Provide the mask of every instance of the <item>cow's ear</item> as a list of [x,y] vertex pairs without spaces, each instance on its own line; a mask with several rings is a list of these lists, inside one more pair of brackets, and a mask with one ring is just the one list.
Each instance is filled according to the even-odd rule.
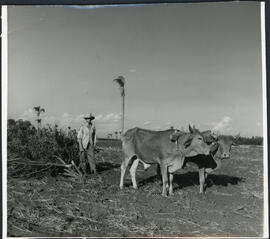
[[233,140],[232,145],[236,146],[239,144],[236,143],[237,141],[240,137],[240,133],[237,134],[237,135],[233,137]]
[[193,126],[193,133],[200,133],[200,132],[195,126],[194,124]]
[[239,133],[235,136],[234,136],[233,140],[236,141],[240,138],[240,133]]
[[189,145],[190,147],[190,145],[192,141],[193,137],[189,137],[184,143],[184,147],[187,148]]
[[207,130],[202,132],[201,133],[202,137],[203,136],[205,142],[209,144],[209,143],[213,142],[213,139],[211,134],[211,130]]
[[212,138],[213,139],[217,141],[219,140],[220,136],[217,134],[213,132],[213,133],[210,134],[210,135]]
[[211,131],[212,130],[207,130],[202,132],[201,133],[201,134],[205,140],[210,141],[208,140],[212,140]]

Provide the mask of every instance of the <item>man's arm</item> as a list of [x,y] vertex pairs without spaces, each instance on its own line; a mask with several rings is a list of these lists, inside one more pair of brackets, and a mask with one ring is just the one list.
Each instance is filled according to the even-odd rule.
[[96,146],[96,128],[94,124],[93,127],[93,145]]
[[79,131],[77,135],[77,140],[79,144],[79,148],[80,152],[83,151],[84,151],[82,144],[83,131],[83,127],[80,127]]

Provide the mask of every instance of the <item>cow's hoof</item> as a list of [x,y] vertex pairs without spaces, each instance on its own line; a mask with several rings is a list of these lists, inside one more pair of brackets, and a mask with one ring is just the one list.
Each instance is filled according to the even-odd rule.
[[174,196],[174,193],[172,192],[168,194],[170,195],[168,196]]
[[123,186],[121,185],[119,186],[120,190],[123,190]]
[[133,189],[137,190],[139,188],[136,186],[134,187],[133,185]]
[[168,195],[163,193],[162,194],[163,197],[168,197]]

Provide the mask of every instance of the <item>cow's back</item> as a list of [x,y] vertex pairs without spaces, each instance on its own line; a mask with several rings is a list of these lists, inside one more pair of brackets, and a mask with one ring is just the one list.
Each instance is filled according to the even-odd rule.
[[157,131],[147,130],[139,128],[134,128],[129,130],[125,134],[123,138],[123,150],[126,157],[132,157],[136,155],[139,158],[149,163],[159,162],[159,159],[163,158],[174,152],[176,150],[175,143],[170,142],[170,136],[175,130]]

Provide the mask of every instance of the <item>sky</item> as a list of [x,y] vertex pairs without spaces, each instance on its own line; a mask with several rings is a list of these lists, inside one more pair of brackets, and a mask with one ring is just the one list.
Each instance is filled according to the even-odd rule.
[[87,7],[71,6],[8,6],[8,118],[31,120],[34,124],[33,106],[41,106],[46,110],[42,115],[42,125],[57,123],[62,128],[69,126],[78,129],[83,121],[82,115],[92,112],[96,117],[95,122],[99,137],[121,130],[121,101],[120,90],[113,80],[122,74],[126,80],[126,113],[125,130],[136,126],[156,130],[162,130],[173,126],[180,129],[187,129],[189,124],[193,124],[201,130],[210,129],[220,133],[233,135],[239,133],[243,136],[262,136],[262,91],[260,17],[260,4],[255,2],[233,2],[229,3],[191,3],[112,6]]

